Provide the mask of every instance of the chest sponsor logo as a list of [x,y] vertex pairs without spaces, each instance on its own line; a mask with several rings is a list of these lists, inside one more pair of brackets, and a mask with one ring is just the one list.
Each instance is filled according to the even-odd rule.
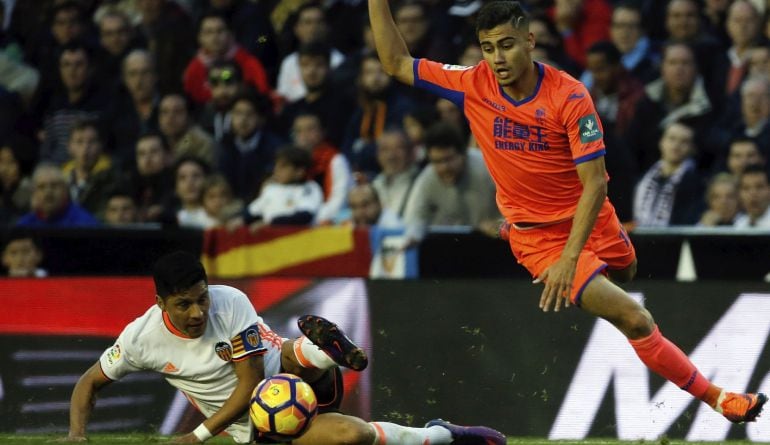
[[220,341],[215,346],[215,351],[219,358],[226,362],[231,361],[233,354],[232,346],[228,342]]
[[121,357],[121,350],[119,345],[115,343],[108,351],[106,357],[107,364],[110,368],[119,361]]
[[503,111],[502,112],[506,111],[506,107],[503,105],[496,103],[486,97],[482,99],[483,102],[488,105],[499,111]]
[[544,126],[523,124],[506,117],[498,116],[493,120],[493,136],[495,143],[495,149],[509,151],[546,151],[550,149],[549,144],[546,140],[547,132]]
[[581,143],[586,143],[596,141],[601,139],[603,135],[602,134],[597,120],[595,114],[590,114],[579,119],[578,124]]

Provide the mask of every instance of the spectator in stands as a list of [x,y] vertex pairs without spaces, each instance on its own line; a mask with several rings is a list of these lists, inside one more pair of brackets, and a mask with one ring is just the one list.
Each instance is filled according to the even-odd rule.
[[412,101],[398,91],[392,80],[383,70],[382,65],[375,53],[369,53],[363,58],[357,84],[358,106],[352,111],[341,149],[350,160],[353,170],[364,174],[370,177],[374,176],[379,170],[376,160],[376,154],[375,141],[387,127],[401,127],[404,117],[414,106]]
[[44,162],[38,165],[33,173],[32,178],[33,189],[30,204],[30,211],[18,220],[17,225],[24,227],[83,227],[100,225],[98,221],[84,209],[71,201],[69,197],[66,178],[58,165]]
[[[293,34],[300,46],[316,41],[328,42],[327,38],[328,26],[324,10],[320,3],[312,1],[306,3],[299,7],[296,13],[296,22],[293,28]],[[296,101],[305,96],[307,90],[302,79],[299,62],[299,53],[295,51],[283,58],[280,65],[277,82],[277,93],[289,103]],[[333,70],[344,61],[345,57],[338,49],[331,48],[330,66]]]
[[135,157],[130,168],[128,168],[122,182],[130,191],[137,204],[138,210],[138,221],[143,222],[159,222],[164,212],[164,205],[172,200],[174,192],[174,174],[171,168],[171,155],[163,137],[158,132],[149,132],[140,136],[136,143]]
[[740,89],[740,115],[732,119],[727,114],[720,127],[727,128],[727,132],[721,133],[713,132],[712,140],[716,147],[725,147],[731,139],[742,137],[752,138],[756,141],[765,158],[770,157],[770,80],[763,74],[746,79]]
[[254,231],[267,224],[274,225],[307,225],[312,223],[323,202],[323,195],[320,186],[314,181],[307,178],[308,172],[312,165],[312,157],[306,149],[290,146],[285,146],[276,152],[275,161],[275,166],[271,180],[262,190],[258,198],[251,202],[244,211],[243,217],[230,223],[231,227],[244,223],[249,225],[250,230]]
[[[21,46],[14,36],[0,26],[0,138],[9,136],[10,130],[16,127],[14,120],[18,115],[30,105],[37,89],[40,79],[40,73],[32,66],[26,63]],[[5,18],[5,3],[0,2],[0,20]]]
[[409,139],[403,131],[396,129],[388,129],[383,132],[377,141],[377,161],[382,171],[372,180],[372,185],[376,192],[378,205],[399,218],[403,217],[409,195],[420,170],[414,160],[414,152]]
[[398,216],[387,208],[383,208],[375,188],[370,184],[361,184],[353,187],[348,194],[348,200],[351,212],[351,216],[350,223],[357,228],[366,228],[372,226],[376,226],[380,228],[397,228],[404,227]]
[[191,105],[186,97],[181,94],[172,93],[164,96],[159,103],[158,122],[159,129],[170,148],[174,159],[189,155],[195,156],[206,161],[211,166],[214,162],[214,139],[195,123],[191,115],[192,111]]
[[272,170],[276,150],[284,143],[283,139],[269,130],[265,125],[270,115],[271,105],[267,97],[253,93],[245,93],[236,97],[231,112],[231,132],[227,134],[220,144],[220,151],[217,163],[219,171],[228,178],[231,184],[234,196],[246,202],[253,200],[258,194],[263,182],[270,174]]
[[421,241],[424,237],[428,226],[434,225],[465,226],[473,226],[488,234],[497,233],[499,214],[496,207],[495,188],[478,150],[468,148],[460,132],[449,124],[439,123],[429,129],[425,137],[429,165],[420,173],[409,196],[404,215],[404,220],[407,227],[407,238],[412,243]]
[[202,205],[208,219],[205,228],[210,228],[224,226],[228,220],[241,214],[243,207],[242,201],[234,199],[230,185],[226,178],[219,174],[212,174],[207,177],[203,185],[203,190]]
[[33,164],[31,145],[26,141],[16,137],[0,144],[0,190],[2,190],[2,205],[0,205],[0,226],[12,225],[18,218],[29,210],[30,199],[32,191],[32,183],[28,176]]
[[166,206],[166,210],[173,212],[173,219],[168,218],[169,214],[163,221],[168,223],[175,222],[181,227],[202,229],[208,227],[211,222],[202,205],[203,187],[206,178],[210,173],[210,167],[204,160],[191,156],[183,156],[176,161],[174,170],[175,186],[175,198],[173,202]]
[[458,65],[463,66],[475,66],[479,64],[483,59],[483,55],[481,51],[480,47],[477,42],[468,42],[462,50],[458,58]]
[[56,75],[61,53],[64,47],[83,40],[86,36],[87,26],[87,21],[83,10],[77,1],[68,0],[60,2],[52,9],[50,19],[46,29],[26,42],[24,52],[28,61],[39,70],[41,75],[40,90],[43,96],[48,95],[57,83]]
[[768,175],[763,166],[759,165],[752,165],[745,168],[739,179],[739,198],[742,210],[742,213],[736,217],[733,227],[737,228],[747,228],[770,229],[770,182]]
[[433,107],[421,106],[419,104],[405,114],[402,122],[403,129],[409,140],[409,144],[413,149],[415,162],[421,167],[427,162],[425,152],[424,135],[428,128],[438,121],[438,117]]
[[766,164],[766,159],[762,154],[756,140],[746,137],[741,136],[734,139],[730,144],[726,162],[727,172],[731,174],[737,180],[743,172],[747,166],[755,164],[765,166]]
[[461,109],[453,102],[444,98],[438,98],[435,102],[435,108],[439,121],[445,122],[461,130],[468,147],[476,147],[478,146],[473,135],[470,130],[468,123]]
[[232,61],[215,61],[208,67],[208,83],[210,87],[212,96],[211,100],[204,105],[200,121],[205,131],[214,136],[214,140],[218,143],[224,139],[225,134],[230,131],[231,121],[230,111],[234,101],[239,94],[243,93],[245,85],[243,82],[240,67]]
[[[659,158],[658,144],[664,128],[674,121],[679,121],[691,127],[696,133],[696,146],[700,147],[704,145],[705,134],[710,130],[713,119],[713,108],[698,70],[694,54],[688,45],[681,43],[671,43],[664,47],[661,71],[661,77],[645,87],[645,95],[637,104],[633,119],[626,133],[626,140],[636,157],[642,171],[649,169]],[[691,0],[672,0],[672,2],[688,2]]]
[[346,158],[331,144],[325,139],[325,132],[320,116],[310,113],[301,113],[295,117],[292,127],[292,134],[294,145],[311,153],[312,159],[312,165],[308,173],[308,178],[316,181],[322,187],[324,203],[315,215],[315,223],[320,224],[329,224],[336,220],[340,213],[345,208],[347,194],[353,182],[349,165]]
[[764,45],[754,45],[750,50],[748,56],[748,77],[752,77],[758,75],[770,76],[770,46]]
[[112,167],[111,159],[103,153],[103,145],[98,126],[94,120],[80,120],[73,125],[68,142],[68,150],[72,159],[63,165],[62,170],[67,179],[70,199],[95,216],[102,217],[105,205],[112,187],[114,186],[117,180],[117,173]]
[[114,144],[113,161],[125,166],[131,164],[134,157],[135,144],[138,136],[149,131],[157,131],[158,105],[157,74],[155,61],[149,51],[138,49],[134,49],[124,58],[122,68],[122,79],[125,91],[116,98],[109,120],[110,130],[110,141]]
[[131,24],[130,18],[123,12],[115,8],[105,10],[100,16],[95,18],[99,29],[99,46],[96,59],[97,78],[102,79],[110,89],[118,86],[121,75],[121,67],[123,59],[134,48],[143,47],[144,43],[136,34]]
[[[621,62],[628,73],[644,83],[653,81],[659,73],[658,66],[660,62],[660,57],[655,46],[646,33],[642,21],[642,11],[636,4],[629,1],[625,1],[616,5],[613,10],[610,28],[610,40],[621,53]],[[586,79],[581,78],[584,82]]]
[[727,12],[732,0],[704,0],[703,15],[705,19],[704,26],[704,32],[716,38],[724,48],[730,45],[726,29]]
[[411,55],[416,58],[427,58],[431,60],[453,60],[452,48],[445,38],[439,38],[441,30],[433,26],[433,19],[426,3],[415,1],[407,1],[394,6],[393,16],[399,32],[407,46]]
[[[564,49],[564,43],[559,32],[551,19],[544,13],[535,13],[530,18],[530,23],[529,27],[535,38],[536,44],[532,52],[533,59],[556,67],[569,73],[574,76],[579,76],[581,69],[576,62],[571,59],[566,53]],[[474,39],[474,43],[478,46],[478,42]]]
[[679,122],[672,122],[664,131],[659,144],[660,158],[643,176],[637,185],[633,203],[634,220],[636,227],[662,227],[678,225],[691,225],[696,223],[702,211],[702,200],[703,192],[700,179],[692,155],[695,150],[693,129]]
[[736,0],[729,6],[726,25],[727,33],[730,39],[730,46],[725,54],[730,63],[721,68],[721,74],[724,78],[724,87],[722,91],[725,95],[729,95],[737,91],[747,74],[750,49],[758,43],[761,35],[761,28],[762,20],[757,10],[749,0]]
[[607,0],[557,0],[550,11],[553,21],[562,37],[566,54],[582,68],[585,64],[586,49],[596,42],[609,39],[609,32],[612,10],[610,4]]
[[688,45],[691,49],[699,71],[704,77],[704,87],[709,94],[712,101],[718,101],[722,98],[724,90],[724,77],[722,68],[729,65],[724,51],[725,49],[715,37],[703,32],[699,0],[671,0],[666,4],[665,25],[669,43],[683,43]]
[[42,278],[48,275],[47,271],[39,266],[43,261],[43,251],[37,240],[30,234],[23,232],[14,231],[9,235],[2,252],[2,264],[5,270],[5,275],[14,278]]
[[706,193],[706,199],[707,208],[702,214],[697,226],[713,227],[718,226],[732,226],[738,213],[739,205],[737,183],[736,178],[728,173],[722,172],[713,176],[709,182]]
[[78,44],[72,44],[64,47],[59,58],[59,77],[63,88],[56,91],[45,109],[43,117],[44,135],[40,150],[40,160],[62,164],[68,159],[67,144],[71,128],[76,120],[86,118],[99,118],[103,117],[108,108],[109,98],[106,93],[98,88],[92,78],[93,68],[90,54],[86,47]]
[[167,0],[142,0],[135,3],[138,15],[141,21],[138,25],[137,29],[143,39],[147,41],[147,47],[151,49],[154,60],[161,62],[156,68],[158,90],[162,93],[178,91],[182,90],[182,76],[186,65],[195,53],[195,39],[194,26],[189,16],[175,1]]
[[201,18],[198,33],[199,51],[189,63],[184,73],[184,91],[195,103],[202,104],[208,102],[211,98],[211,90],[208,80],[208,67],[216,60],[234,61],[240,68],[243,81],[255,88],[260,94],[271,95],[271,90],[266,72],[262,63],[234,40],[226,18],[218,13],[209,12]]
[[207,0],[209,11],[224,16],[230,25],[235,40],[260,61],[266,69],[269,79],[274,79],[277,74],[278,58],[278,51],[276,37],[271,23],[269,19],[272,6],[272,2],[258,1],[258,2],[242,0]]
[[331,77],[331,48],[321,41],[312,41],[309,43],[301,45],[298,51],[298,57],[301,77],[306,89],[306,93],[303,97],[288,105],[282,110],[281,117],[282,127],[288,131],[297,116],[301,113],[313,113],[321,118],[324,126],[327,130],[326,135],[329,141],[338,148],[342,142],[347,122],[341,116],[346,116],[355,105],[353,98],[347,94],[348,90],[343,85],[338,86],[333,83]]
[[135,200],[131,193],[126,190],[116,189],[109,194],[104,213],[104,223],[111,226],[124,226],[139,223],[139,217],[137,205]]

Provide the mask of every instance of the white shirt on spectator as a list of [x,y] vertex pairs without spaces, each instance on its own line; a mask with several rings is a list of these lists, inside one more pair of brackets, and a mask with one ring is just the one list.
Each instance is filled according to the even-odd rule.
[[751,225],[751,219],[748,214],[743,213],[737,216],[733,225],[733,227],[737,228],[748,229],[770,229],[770,206],[761,217],[756,219],[755,223]]
[[[285,98],[287,102],[291,103],[303,98],[307,92],[304,82],[301,76],[299,64],[299,53],[295,51],[284,58],[280,66],[277,82],[277,90],[278,94]],[[345,61],[345,56],[338,49],[332,49],[330,63],[332,71]]]
[[310,212],[313,216],[317,214],[323,202],[323,194],[321,188],[316,182],[309,180],[299,184],[285,184],[271,183],[265,186],[259,197],[250,203],[247,208],[249,214],[254,217],[261,217],[266,224],[272,222],[275,218],[289,216],[302,212]]

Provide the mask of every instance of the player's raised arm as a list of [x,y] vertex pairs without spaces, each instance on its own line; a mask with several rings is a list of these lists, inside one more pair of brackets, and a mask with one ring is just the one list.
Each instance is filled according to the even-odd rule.
[[95,403],[95,397],[99,390],[106,385],[113,382],[103,374],[99,361],[97,362],[82,375],[75,386],[71,397],[70,410],[70,428],[66,441],[77,442],[86,441],[86,427]]
[[410,85],[414,84],[413,64],[414,60],[396,26],[387,0],[368,0],[370,21],[377,51],[380,60],[386,73],[394,77],[401,82]]

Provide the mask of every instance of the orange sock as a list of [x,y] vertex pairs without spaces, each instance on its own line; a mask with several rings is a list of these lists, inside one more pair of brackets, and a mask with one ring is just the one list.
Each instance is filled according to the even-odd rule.
[[[711,384],[697,369],[685,354],[675,345],[662,336],[656,324],[654,331],[647,337],[641,339],[629,341],[642,361],[648,368],[675,384],[695,397],[707,403],[713,407],[721,389]],[[716,397],[713,395],[716,388]]]

